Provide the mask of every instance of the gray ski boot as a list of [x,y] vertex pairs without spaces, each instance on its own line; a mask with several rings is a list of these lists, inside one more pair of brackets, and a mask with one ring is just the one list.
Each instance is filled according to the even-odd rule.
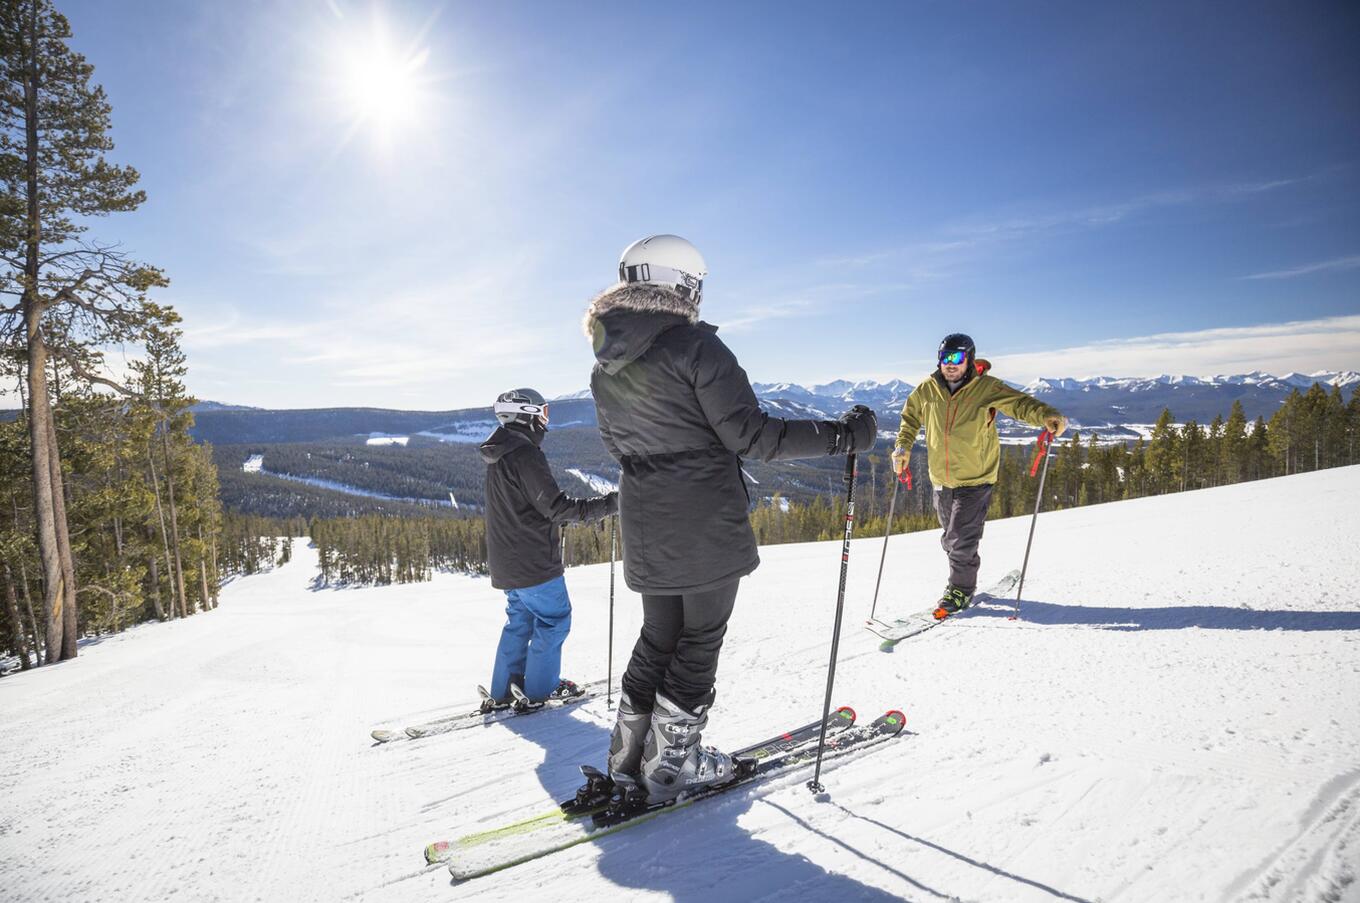
[[652,713],[640,710],[626,693],[621,693],[616,721],[612,733],[607,765],[609,774],[621,796],[634,795],[641,782],[641,762],[644,745],[652,719]]
[[642,780],[650,802],[660,802],[703,787],[728,781],[737,774],[732,757],[713,748],[699,745],[710,705],[699,706],[693,714],[658,692],[642,755]]

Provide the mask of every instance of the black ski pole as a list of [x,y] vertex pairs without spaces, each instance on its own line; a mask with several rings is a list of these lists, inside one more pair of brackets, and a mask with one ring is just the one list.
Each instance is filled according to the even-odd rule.
[[836,611],[823,712],[814,777],[806,786],[814,793],[824,793],[825,789],[819,780],[825,746],[827,723],[829,716],[842,622],[850,545],[854,516],[854,493],[856,454],[848,453],[844,478],[847,484],[846,497],[846,514]]
[[1049,447],[1054,437],[1052,433],[1046,429],[1038,437],[1036,456],[1031,468],[1031,478],[1039,468],[1039,458],[1043,460],[1042,468],[1039,472],[1039,480],[1035,503],[1016,597],[1015,612],[1011,619],[1018,619],[1020,611],[1020,601],[1022,596],[1024,581],[1038,514],[1041,507],[1044,485],[1049,462]]
[[870,620],[874,619],[876,611],[876,606],[881,584],[889,538],[894,517],[895,507],[899,484],[905,482],[909,491],[911,487],[911,477],[909,468],[906,468],[894,481],[882,550],[871,610]]
[[614,621],[615,579],[615,563],[617,551],[617,528],[618,514],[610,518],[610,534],[611,548],[609,594],[608,662],[607,667],[607,708],[612,710],[612,661]]

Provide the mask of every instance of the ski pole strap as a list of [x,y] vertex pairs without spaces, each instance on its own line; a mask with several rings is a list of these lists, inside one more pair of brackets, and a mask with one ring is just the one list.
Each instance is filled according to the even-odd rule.
[[912,481],[912,476],[910,470],[909,465],[904,465],[902,472],[898,476],[899,482],[904,483],[909,491],[913,488]]
[[1032,477],[1036,476],[1041,462],[1047,454],[1053,438],[1053,434],[1049,430],[1044,429],[1036,441],[1036,453],[1032,463],[1029,475]]

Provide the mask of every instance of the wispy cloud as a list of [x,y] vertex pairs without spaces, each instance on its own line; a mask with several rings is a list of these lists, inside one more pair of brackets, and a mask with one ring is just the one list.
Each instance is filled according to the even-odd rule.
[[1360,369],[1360,314],[1241,327],[1226,327],[1093,342],[1089,344],[1034,352],[994,354],[991,358],[1000,376],[1013,381],[1027,381],[1038,377],[1153,376],[1165,373],[1184,373],[1203,376],[1260,371],[1275,373]]
[[198,321],[187,321],[184,327],[184,345],[191,349],[202,350],[280,341],[293,341],[303,339],[310,331],[310,324],[273,321],[246,323],[239,312],[233,311],[226,319],[208,322]]
[[1316,176],[1305,176],[1264,181],[1231,183],[1145,193],[1116,202],[1044,212],[1031,215],[989,221],[961,222],[949,230],[964,235],[1010,238],[1069,228],[1096,228],[1117,224],[1153,210],[1209,203],[1227,203],[1307,182]]
[[1360,255],[1352,255],[1314,263],[1288,269],[1258,273],[1242,277],[1251,280],[1263,280],[1286,279],[1323,272],[1343,271],[1360,267]]
[[726,333],[746,331],[774,320],[822,314],[830,304],[847,304],[890,293],[908,291],[914,284],[900,282],[882,284],[829,283],[805,287],[792,296],[769,302],[750,305],[728,314],[724,312],[718,321]]
[[817,261],[819,266],[860,268],[881,265],[905,266],[913,273],[938,278],[990,248],[1050,234],[1109,227],[1157,210],[1201,204],[1229,203],[1308,182],[1321,176],[1308,176],[1251,182],[1241,182],[1148,192],[1112,202],[1024,212],[1005,216],[994,213],[965,217],[938,226],[932,238],[852,255],[830,256]]

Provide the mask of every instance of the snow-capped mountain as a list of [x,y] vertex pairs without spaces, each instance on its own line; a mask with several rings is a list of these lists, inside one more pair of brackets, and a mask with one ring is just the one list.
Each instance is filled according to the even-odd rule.
[[[786,382],[752,384],[757,396],[773,412],[786,412],[784,416],[834,416],[857,404],[864,404],[878,411],[890,410],[899,411],[914,387],[900,378],[882,383],[871,380],[855,382],[840,380],[805,387],[799,384]],[[804,412],[795,415],[795,410]]]
[[1087,379],[1041,378],[1022,386],[1023,390],[1057,407],[1070,417],[1086,425],[1145,423],[1155,421],[1163,409],[1170,409],[1178,421],[1196,420],[1203,423],[1218,415],[1226,416],[1234,401],[1240,401],[1248,418],[1271,415],[1293,390],[1306,391],[1315,383],[1341,388],[1346,397],[1360,384],[1360,372],[1346,370],[1276,376],[1258,371],[1244,374],[1205,377],[1166,374],[1150,378],[1135,377],[1121,378],[1102,376]]
[[[1276,376],[1258,371],[1242,374],[1204,377],[1182,374],[1166,374],[1155,377],[1123,377],[1101,376],[1089,378],[1045,377],[1017,387],[1059,408],[1078,424],[1103,427],[1154,422],[1165,408],[1169,408],[1180,422],[1193,419],[1203,422],[1228,413],[1234,401],[1240,401],[1248,417],[1270,416],[1292,390],[1305,391],[1316,382],[1326,387],[1339,386],[1347,396],[1360,385],[1360,372],[1350,370]],[[752,387],[769,412],[782,416],[836,416],[854,404],[867,404],[883,415],[897,415],[913,386],[899,379],[888,382],[836,380],[828,383],[808,386],[790,382],[757,383]]]
[[[1175,375],[1146,377],[1041,378],[1019,387],[1059,409],[1082,430],[1098,429],[1107,439],[1136,438],[1168,408],[1178,423],[1193,420],[1204,424],[1221,415],[1226,417],[1235,401],[1240,401],[1248,418],[1271,417],[1291,391],[1306,391],[1315,382],[1341,388],[1347,400],[1360,386],[1360,372],[1349,370],[1278,376],[1260,372],[1206,377]],[[216,404],[196,409],[195,437],[214,444],[318,441],[374,435],[417,435],[443,441],[476,441],[493,427],[485,406],[444,412],[428,412],[354,408],[283,411],[248,409]],[[878,412],[882,430],[896,431],[898,414],[914,386],[904,381],[838,380],[810,386],[792,382],[766,382],[753,385],[761,404],[771,415],[792,418],[833,419],[856,404],[866,404]],[[588,388],[553,400],[554,428],[595,428],[595,410]],[[1001,419],[1003,437],[1032,438],[1033,429],[1017,427]]]
[[[1227,416],[1234,401],[1240,401],[1248,418],[1270,417],[1292,390],[1307,391],[1314,383],[1341,388],[1346,397],[1360,385],[1360,372],[1348,370],[1277,376],[1257,371],[1241,374],[1204,377],[1182,374],[1166,374],[1155,377],[1123,377],[1101,376],[1089,378],[1043,377],[1017,387],[1060,409],[1080,428],[1098,429],[1110,438],[1125,437],[1131,439],[1146,431],[1140,428],[1156,421],[1164,409],[1170,409],[1178,422],[1193,420],[1206,424],[1216,416]],[[756,383],[753,387],[763,406],[773,415],[787,417],[835,417],[855,404],[867,404],[879,413],[883,427],[896,429],[896,418],[913,386],[899,379],[888,382],[836,380],[828,383],[808,386],[790,382]],[[1003,438],[1028,438],[1033,430],[1006,423],[1003,417],[1001,424]]]
[[1131,392],[1150,391],[1166,386],[1180,387],[1195,386],[1228,387],[1248,386],[1283,389],[1286,393],[1293,388],[1307,390],[1314,382],[1329,386],[1337,386],[1343,389],[1360,384],[1360,371],[1320,371],[1310,374],[1290,373],[1279,377],[1257,371],[1246,374],[1205,377],[1166,374],[1149,378],[1136,377],[1120,378],[1101,376],[1085,379],[1059,378],[1041,378],[1024,385],[1024,391],[1034,394],[1057,391],[1090,391],[1096,389],[1120,389]]

